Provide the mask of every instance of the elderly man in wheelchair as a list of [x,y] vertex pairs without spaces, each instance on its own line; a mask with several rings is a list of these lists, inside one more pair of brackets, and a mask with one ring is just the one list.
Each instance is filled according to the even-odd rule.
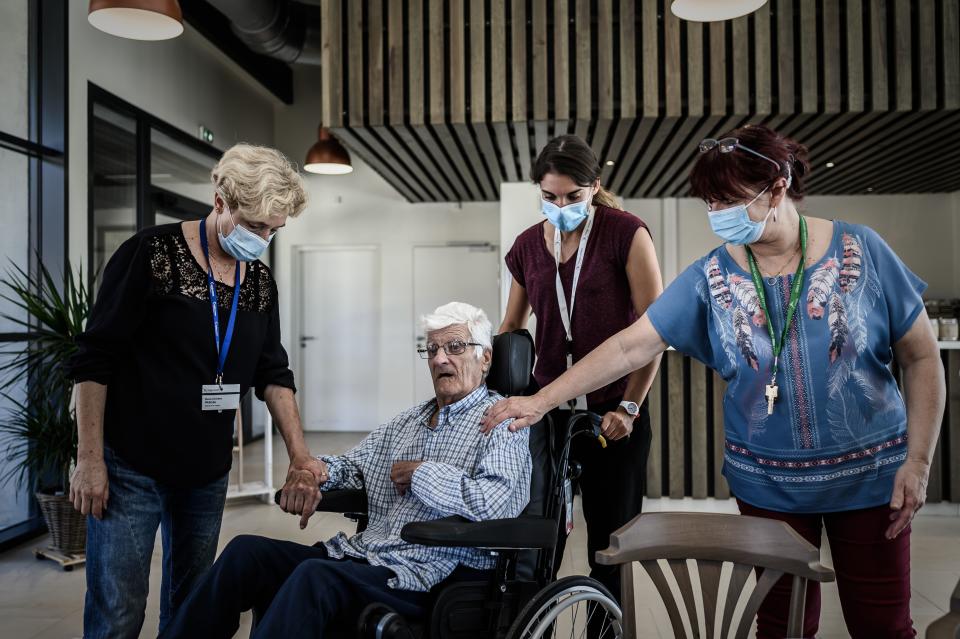
[[610,637],[620,635],[620,610],[600,584],[582,576],[549,584],[563,501],[563,480],[569,476],[565,451],[551,451],[546,426],[511,433],[505,421],[487,436],[479,431],[483,412],[504,395],[521,393],[529,383],[533,357],[532,341],[526,332],[502,335],[491,343],[491,324],[482,310],[457,302],[442,306],[423,320],[428,342],[419,352],[428,362],[436,397],[407,410],[367,436],[357,447],[341,456],[319,456],[326,466],[319,510],[343,512],[359,523],[356,535],[342,534],[312,546],[244,534],[232,540],[165,630],[162,637],[233,637],[242,611],[252,609],[257,619],[252,637],[333,636],[468,638],[506,636],[539,636],[569,606],[571,596],[590,605],[592,634],[611,629]]

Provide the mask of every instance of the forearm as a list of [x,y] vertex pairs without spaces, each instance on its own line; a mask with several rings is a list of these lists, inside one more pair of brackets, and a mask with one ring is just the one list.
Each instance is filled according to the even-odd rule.
[[414,474],[411,483],[411,491],[422,503],[446,516],[458,515],[473,521],[479,521],[502,518],[516,514],[506,512],[513,485],[511,478],[506,477],[486,476],[475,478],[468,476],[459,468],[440,462],[423,462]]
[[641,405],[646,398],[652,386],[658,370],[662,356],[658,353],[650,363],[645,366],[630,373],[627,380],[627,386],[624,393],[623,400],[632,401]]
[[522,323],[518,321],[506,318],[502,323],[498,329],[497,334],[502,334],[511,332],[518,329],[525,328],[525,322]]
[[907,417],[908,443],[908,459],[930,464],[937,441],[944,410],[946,393],[943,367],[938,352],[913,361],[906,365],[902,364]]
[[643,370],[645,390],[649,390],[656,368],[650,365],[659,363],[658,356],[667,347],[645,316],[636,322],[608,339],[553,382],[545,387],[537,394],[547,411],[574,397],[578,397],[610,383],[634,371]]
[[318,456],[317,458],[325,463],[327,467],[328,478],[320,487],[321,491],[348,489],[363,489],[364,487],[361,473],[353,463],[342,456]]
[[107,392],[107,386],[91,381],[86,381],[76,384],[76,417],[78,429],[78,461],[102,459],[104,446],[103,433],[103,425]]
[[304,439],[301,420],[293,391],[289,388],[276,385],[268,385],[263,393],[268,408],[286,446],[291,461],[296,459],[310,456],[309,450]]

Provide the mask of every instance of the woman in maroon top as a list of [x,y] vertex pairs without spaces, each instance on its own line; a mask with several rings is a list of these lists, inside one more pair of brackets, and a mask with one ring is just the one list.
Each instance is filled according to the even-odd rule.
[[[617,200],[599,185],[600,166],[591,148],[577,136],[567,135],[552,139],[541,152],[531,171],[531,180],[540,186],[545,220],[522,232],[504,259],[514,279],[500,333],[525,327],[531,310],[536,317],[536,382],[543,387],[561,375],[566,369],[611,336],[633,323],[662,292],[662,281],[652,239],[646,225],[637,217],[620,209]],[[620,586],[617,568],[597,565],[594,560],[595,552],[606,547],[611,533],[641,512],[651,434],[646,398],[659,364],[659,360],[578,400],[577,409],[586,408],[604,417],[600,428],[609,445],[604,450],[596,439],[576,438],[571,445],[571,457],[580,462],[583,470],[579,481],[588,536],[588,559],[593,577],[604,583],[619,601]],[[553,423],[562,427],[570,415],[570,410],[556,410]],[[563,553],[565,536],[561,535],[555,570]]]

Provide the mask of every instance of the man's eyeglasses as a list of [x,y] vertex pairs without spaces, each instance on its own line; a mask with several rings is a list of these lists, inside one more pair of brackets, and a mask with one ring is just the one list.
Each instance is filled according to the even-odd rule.
[[737,138],[730,137],[717,140],[710,138],[704,139],[699,145],[699,149],[700,153],[705,153],[717,147],[720,153],[726,154],[731,152],[738,148],[770,162],[780,171],[780,164],[772,159],[752,149],[741,144]]
[[442,345],[434,343],[429,344],[425,347],[418,348],[417,351],[422,359],[431,359],[435,357],[441,348],[442,348],[447,355],[460,355],[464,353],[468,346],[482,346],[482,344],[470,342],[466,342],[459,340],[454,340]]

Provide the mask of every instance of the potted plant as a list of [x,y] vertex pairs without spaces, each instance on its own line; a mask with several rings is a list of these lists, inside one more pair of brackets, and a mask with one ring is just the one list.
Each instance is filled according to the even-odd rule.
[[53,549],[67,555],[80,555],[85,551],[86,521],[69,500],[69,478],[77,456],[77,433],[73,408],[71,404],[73,384],[66,371],[66,361],[78,350],[74,339],[83,329],[89,314],[91,299],[80,271],[76,276],[69,267],[58,286],[45,266],[38,261],[37,274],[29,273],[13,264],[0,279],[0,296],[19,310],[19,316],[11,313],[3,314],[4,319],[23,327],[29,337],[4,349],[4,362],[0,367],[0,392],[10,407],[0,418],[0,445],[9,467],[0,478],[0,483],[16,481],[18,488],[26,486],[34,490],[47,526],[51,533]]

